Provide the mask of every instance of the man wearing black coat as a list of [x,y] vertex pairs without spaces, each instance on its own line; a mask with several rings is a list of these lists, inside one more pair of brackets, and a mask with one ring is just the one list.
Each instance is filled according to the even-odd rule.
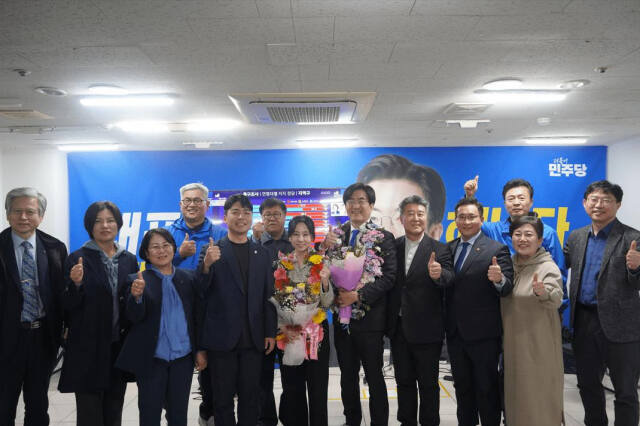
[[500,298],[509,295],[513,288],[513,267],[508,247],[482,235],[483,206],[474,198],[462,198],[455,207],[456,221],[460,237],[448,243],[454,262],[455,278],[451,286],[445,290],[447,347],[449,353],[456,394],[458,425],[463,426],[476,426],[479,415],[482,426],[498,426],[501,418],[498,365],[501,348],[502,325],[500,309]]
[[[425,232],[427,226],[428,204],[421,196],[411,196],[404,199],[399,206],[400,218],[406,234],[396,240],[397,272],[395,285],[389,294],[389,302],[387,314],[387,333],[391,340],[391,348],[398,395],[398,408],[397,419],[403,425],[416,425],[431,426],[440,425],[439,410],[440,397],[438,380],[439,370],[439,359],[444,338],[444,311],[443,288],[451,284],[454,277],[452,257],[446,245],[429,237]],[[417,381],[420,398],[420,407],[418,412],[418,393],[415,388]]]
[[350,220],[340,228],[344,235],[339,243],[335,232],[329,232],[322,245],[325,249],[336,245],[352,246],[357,250],[364,246],[364,240],[377,233],[381,237],[373,244],[373,252],[382,258],[381,274],[358,290],[352,291],[339,290],[336,302],[339,307],[353,305],[355,311],[365,312],[363,317],[352,315],[348,330],[339,322],[338,315],[334,315],[334,333],[336,350],[341,373],[341,393],[347,425],[352,426],[360,425],[362,417],[360,399],[359,376],[360,364],[363,366],[370,393],[369,407],[372,426],[384,426],[388,424],[389,409],[386,386],[382,372],[383,362],[383,336],[386,328],[387,316],[387,297],[389,290],[393,287],[396,273],[396,255],[393,234],[373,224],[370,219],[375,202],[375,192],[371,186],[359,182],[349,186],[342,195]]
[[24,424],[41,426],[49,423],[47,394],[50,378],[55,362],[62,335],[62,317],[60,297],[64,287],[63,263],[67,255],[67,249],[61,241],[37,229],[43,218],[46,208],[46,198],[33,188],[15,188],[8,193],[4,203],[10,227],[0,233],[0,252],[6,271],[6,282],[0,286],[0,378],[0,425],[14,425],[19,394],[24,390],[25,413]]

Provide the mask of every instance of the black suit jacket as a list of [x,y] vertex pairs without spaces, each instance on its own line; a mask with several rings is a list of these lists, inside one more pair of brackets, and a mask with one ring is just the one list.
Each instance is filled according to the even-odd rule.
[[[62,296],[62,302],[65,313],[66,326],[68,330],[64,360],[58,387],[61,392],[94,392],[106,390],[110,385],[112,367],[115,361],[112,357],[111,351],[113,332],[113,302],[111,288],[105,268],[98,251],[83,247],[71,253],[64,264],[66,288]],[[128,275],[138,271],[138,263],[136,257],[128,251],[123,251],[118,258],[118,310],[120,341],[124,339],[129,328],[124,312],[126,297]],[[78,261],[79,256],[83,258],[83,284],[78,288],[70,278],[70,270]]]
[[[203,348],[213,351],[230,351],[235,348],[241,337],[244,321],[248,318],[252,341],[257,350],[264,351],[264,337],[275,337],[277,326],[276,314],[269,300],[273,293],[273,271],[268,251],[259,244],[249,240],[249,259],[248,292],[244,293],[242,278],[239,263],[228,237],[224,237],[218,242],[221,252],[221,258],[210,267],[209,274],[205,277],[206,288],[204,322],[201,337],[201,344]],[[247,313],[241,312],[240,307],[246,302]],[[199,264],[198,271],[202,271],[202,264]]]
[[[64,288],[63,263],[67,255],[66,246],[59,240],[39,230],[36,230],[36,259],[40,297],[43,303],[46,316],[44,323],[47,337],[47,345],[53,361],[54,360],[61,342],[63,318],[60,298]],[[0,254],[5,265],[6,283],[1,285],[0,306],[0,366],[11,357],[16,346],[20,327],[23,298],[20,286],[19,270],[16,261],[10,227],[0,233]]]
[[[405,275],[405,260],[406,236],[395,239],[397,262],[397,271],[395,284],[389,295],[389,300],[387,316],[387,334],[392,339],[396,332],[399,312],[402,311],[402,328],[404,336],[409,343],[418,344],[436,343],[443,341],[445,332],[443,288],[450,286],[454,278],[452,255],[446,245],[425,235],[419,244],[407,273]],[[441,278],[435,281],[430,278],[428,270],[428,262],[432,252],[436,252],[436,261],[441,264],[442,272]]]
[[[129,294],[126,307],[126,315],[132,326],[122,348],[116,364],[118,368],[132,373],[139,377],[148,376],[153,370],[153,360],[157,346],[161,319],[163,292],[161,279],[152,271],[144,271],[143,276],[145,283],[145,287],[141,303],[137,303],[134,297]],[[182,303],[186,320],[193,356],[198,350],[197,331],[202,327],[197,314],[198,310],[197,305],[202,303],[202,288],[195,272],[179,268],[175,268],[173,283]],[[136,276],[130,275],[128,289]]]
[[[375,281],[367,284],[362,288],[361,297],[370,308],[361,320],[350,319],[350,332],[362,332],[385,331],[387,319],[386,313],[388,293],[393,287],[396,275],[396,254],[393,234],[381,228],[378,229],[384,233],[383,241],[378,245],[383,259],[382,270],[382,275],[376,278]],[[343,246],[348,246],[351,233],[351,227],[349,221],[341,227],[345,234],[342,243]],[[334,314],[334,321],[338,322],[337,314]]]
[[[446,289],[445,293],[446,307],[446,325],[448,338],[458,335],[465,341],[473,341],[491,338],[499,338],[502,334],[502,326],[500,308],[500,297],[509,295],[513,289],[513,267],[510,253],[508,247],[487,237],[481,233],[471,248],[467,258],[459,273],[456,273],[452,286]],[[500,292],[496,288],[494,284],[487,277],[489,267],[495,255],[506,281]],[[452,258],[455,258],[455,252],[460,241],[459,237],[448,244]]]
[[[631,241],[636,240],[640,246],[640,231],[623,224],[616,219],[607,238],[597,283],[598,314],[603,332],[608,339],[617,343],[631,342],[640,340],[640,297],[638,293],[640,289],[640,272],[633,273],[626,268],[626,254],[631,246]],[[591,225],[572,231],[564,247],[566,266],[571,269],[570,293],[571,323],[573,328],[575,316],[575,309],[580,289],[587,243]]]

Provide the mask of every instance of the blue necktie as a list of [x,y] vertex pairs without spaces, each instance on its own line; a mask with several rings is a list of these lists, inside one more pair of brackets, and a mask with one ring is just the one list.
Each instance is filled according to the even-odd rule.
[[356,243],[357,239],[357,235],[359,234],[359,229],[356,229],[352,231],[352,233],[351,238],[349,244],[350,246],[355,248]]
[[463,242],[462,249],[455,264],[455,273],[459,273],[464,262],[466,253],[467,253],[468,248],[471,244],[467,242]]
[[23,297],[23,307],[21,316],[21,320],[27,322],[33,322],[39,318],[40,308],[40,302],[36,286],[36,270],[37,272],[35,261],[30,252],[32,245],[29,241],[23,241],[21,245],[23,247],[22,266],[21,264],[22,274],[21,285]]

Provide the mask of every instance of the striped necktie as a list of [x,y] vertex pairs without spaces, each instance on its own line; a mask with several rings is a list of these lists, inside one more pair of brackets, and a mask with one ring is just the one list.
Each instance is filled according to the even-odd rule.
[[21,321],[30,322],[37,320],[40,316],[40,300],[36,286],[36,275],[37,271],[35,261],[30,251],[32,244],[27,241],[23,241],[21,245],[23,248],[23,252],[21,270],[21,286],[23,297],[23,307],[21,317]]

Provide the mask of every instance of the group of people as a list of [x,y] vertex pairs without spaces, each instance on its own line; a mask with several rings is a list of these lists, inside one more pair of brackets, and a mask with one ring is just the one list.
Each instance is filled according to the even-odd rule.
[[[334,319],[333,332],[340,373],[341,394],[346,425],[362,424],[359,371],[362,365],[369,391],[371,425],[388,425],[389,407],[383,371],[384,336],[389,337],[398,395],[397,420],[403,425],[439,425],[439,362],[445,338],[455,386],[458,424],[499,426],[503,413],[508,426],[563,425],[563,358],[559,311],[568,295],[579,390],[588,426],[608,424],[602,380],[607,368],[615,391],[615,425],[638,425],[638,382],[640,367],[640,233],[615,219],[622,202],[622,188],[605,180],[587,186],[582,204],[592,223],[571,233],[562,250],[557,234],[531,211],[534,189],[525,179],[507,181],[502,193],[509,216],[503,222],[486,223],[482,204],[475,198],[479,177],[465,183],[465,195],[454,207],[459,237],[447,243],[438,242],[443,227],[434,227],[428,191],[405,197],[391,210],[404,229],[398,238],[371,218],[377,208],[375,190],[364,178],[345,189],[343,199],[349,220],[315,245],[315,223],[306,216],[287,217],[287,206],[279,199],[266,199],[260,206],[261,222],[252,224],[253,207],[247,196],[235,194],[224,202],[224,229],[207,220],[208,188],[195,182],[180,188],[181,217],[167,229],[151,229],[145,234],[138,252],[146,264],[142,272],[135,257],[115,242],[123,219],[117,206],[108,200],[90,204],[83,219],[89,240],[68,256],[64,243],[37,229],[46,211],[46,198],[32,188],[16,188],[8,193],[4,204],[10,227],[0,234],[0,425],[14,425],[19,394],[24,393],[26,426],[49,424],[47,389],[60,344],[66,347],[58,389],[75,394],[78,425],[120,425],[127,382],[137,382],[140,425],[159,425],[164,408],[169,425],[185,425],[194,367],[204,396],[199,413],[203,422],[219,426],[242,425],[326,426],[330,345],[328,320],[319,321],[322,331],[317,354],[298,365],[281,365],[282,393],[278,411],[273,393],[274,363],[282,354],[275,341],[306,338],[299,330],[282,325],[273,302],[275,264],[289,253],[288,279],[305,284],[315,272],[319,278],[317,307],[353,308],[348,327]],[[340,248],[366,247],[377,259],[354,291],[336,287],[328,267],[308,260]],[[565,282],[570,267],[570,284]]]

